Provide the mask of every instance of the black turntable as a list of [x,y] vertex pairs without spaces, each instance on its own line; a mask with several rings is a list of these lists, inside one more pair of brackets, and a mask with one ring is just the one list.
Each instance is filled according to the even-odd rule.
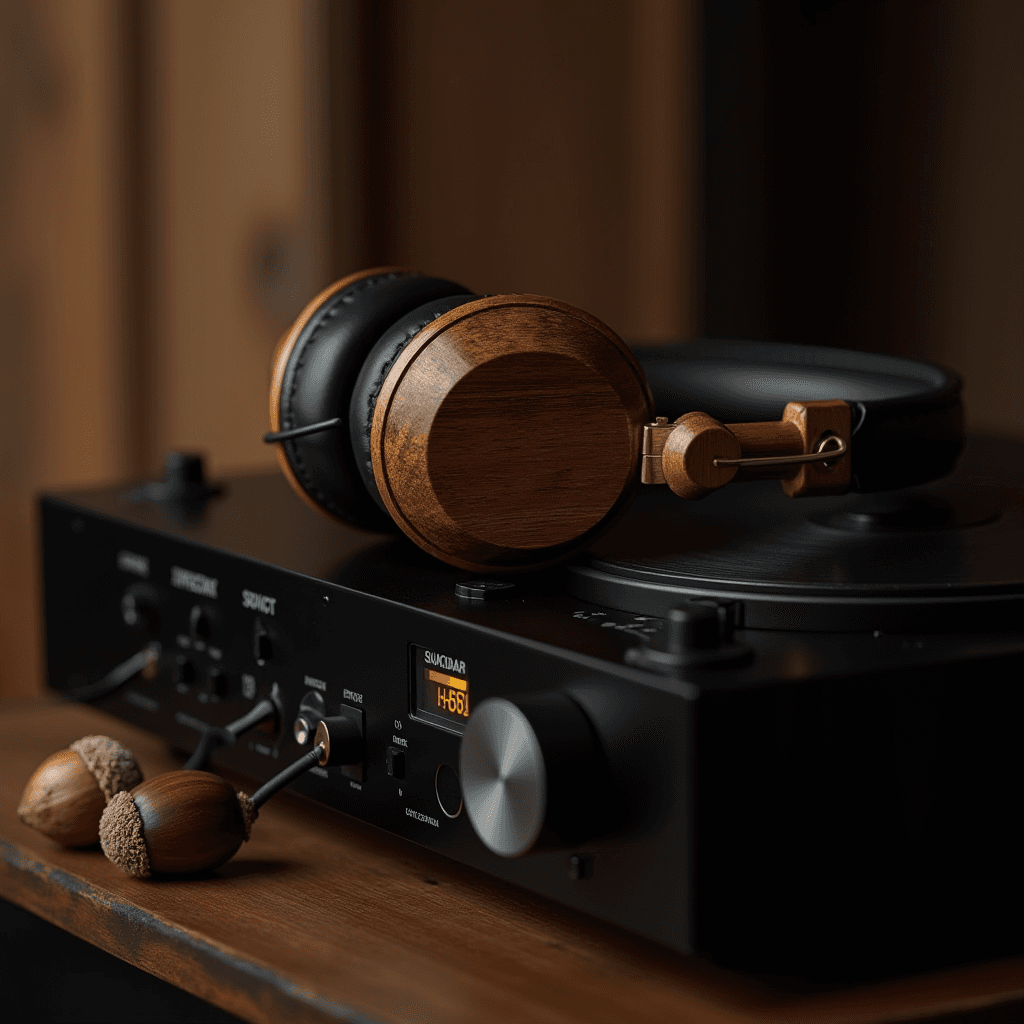
[[[974,438],[950,478],[908,490],[789,501],[773,482],[753,482],[690,504],[648,488],[613,528],[570,564],[514,576],[489,576],[440,564],[404,540],[331,523],[302,504],[279,476],[229,479],[216,494],[187,459],[171,467],[193,481],[152,500],[135,487],[50,496],[41,499],[49,685],[60,692],[98,685],[98,706],[192,750],[203,722],[223,726],[268,697],[278,710],[272,720],[214,753],[214,763],[262,781],[310,747],[310,722],[327,713],[355,719],[364,740],[358,761],[337,769],[318,769],[295,782],[297,792],[500,878],[685,952],[700,951],[727,965],[827,978],[917,968],[1020,951],[1016,922],[1024,907],[1017,801],[1024,783],[1020,733],[1024,704],[1024,475],[1021,444]],[[492,782],[499,763],[514,764],[514,784],[496,795]]]

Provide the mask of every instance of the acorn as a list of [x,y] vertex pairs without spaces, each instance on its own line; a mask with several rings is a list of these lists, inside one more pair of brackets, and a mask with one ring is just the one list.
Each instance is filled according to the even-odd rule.
[[347,715],[319,720],[313,748],[261,786],[251,797],[211,773],[192,770],[171,771],[128,792],[117,793],[103,813],[99,828],[101,846],[107,858],[133,877],[190,874],[215,868],[230,858],[249,837],[262,803],[314,766],[333,767],[356,764],[363,760],[363,736],[357,721]]
[[249,837],[258,812],[246,793],[237,792],[222,778],[207,772],[184,770],[166,773],[127,792],[117,793],[103,812],[99,827],[100,842],[106,857],[132,877],[149,878],[155,875],[189,874],[212,869],[227,861]]
[[19,819],[64,846],[75,847],[93,845],[98,841],[100,819],[107,805],[115,796],[132,788],[142,781],[142,774],[132,752],[108,736],[94,735],[81,738],[47,758],[35,771],[25,787],[18,810]]

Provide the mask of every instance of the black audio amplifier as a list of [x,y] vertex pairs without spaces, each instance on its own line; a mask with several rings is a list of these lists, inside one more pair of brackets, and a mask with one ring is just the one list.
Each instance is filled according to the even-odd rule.
[[[1024,901],[1024,844],[1015,814],[1023,783],[1024,533],[1020,496],[1021,446],[975,442],[952,481],[895,496],[788,500],[771,484],[753,484],[688,505],[666,494],[645,494],[596,549],[570,566],[531,575],[484,580],[437,563],[401,539],[347,529],[309,510],[278,476],[239,478],[183,498],[154,485],[43,497],[41,505],[48,680],[54,690],[82,693],[148,649],[156,656],[95,699],[104,711],[163,735],[181,752],[196,746],[203,722],[224,726],[269,696],[278,717],[215,752],[212,763],[262,782],[306,751],[319,716],[354,717],[363,736],[361,759],[341,768],[317,769],[294,782],[296,792],[499,878],[672,947],[740,967],[824,976],[924,966],[1013,951]],[[524,767],[523,793],[488,805],[488,761],[526,757],[510,738],[520,714],[529,720],[544,756]],[[467,725],[478,708],[491,717],[463,751]]]

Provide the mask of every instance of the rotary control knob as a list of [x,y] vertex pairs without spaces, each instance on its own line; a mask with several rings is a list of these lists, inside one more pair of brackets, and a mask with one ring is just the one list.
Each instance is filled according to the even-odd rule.
[[556,845],[570,846],[599,834],[611,816],[599,812],[600,804],[611,805],[609,772],[593,728],[582,709],[564,693],[541,693],[512,698],[490,698],[479,703],[468,720],[460,751],[460,774],[465,810],[478,837],[493,852],[504,857],[518,857],[535,848]]

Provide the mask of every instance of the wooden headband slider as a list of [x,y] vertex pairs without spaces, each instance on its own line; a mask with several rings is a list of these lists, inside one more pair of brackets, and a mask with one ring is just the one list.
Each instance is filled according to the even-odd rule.
[[664,416],[644,427],[642,455],[641,481],[645,484],[667,484],[674,493],[686,498],[699,498],[733,480],[781,479],[784,491],[790,496],[841,494],[848,489],[850,481],[849,443],[850,433],[850,410],[847,402],[839,401],[790,402],[778,422],[723,424],[704,413],[687,413],[671,425]]

